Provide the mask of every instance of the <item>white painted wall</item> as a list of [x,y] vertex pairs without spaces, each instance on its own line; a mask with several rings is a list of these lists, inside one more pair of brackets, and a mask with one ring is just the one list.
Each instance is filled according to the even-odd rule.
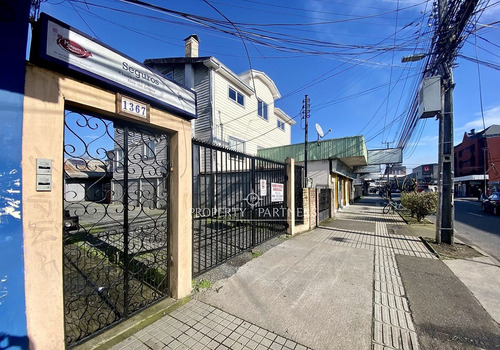
[[[274,100],[271,92],[267,86],[259,79],[255,79],[255,86],[258,96],[246,94],[220,74],[216,73],[215,84],[215,110],[216,138],[228,143],[231,136],[245,141],[245,153],[256,155],[258,147],[265,148],[287,145],[291,143],[291,126],[285,123],[285,131],[282,130],[277,127],[277,117],[274,113]],[[244,95],[246,103],[242,106],[228,97],[229,86]],[[258,116],[258,98],[268,104],[268,121]]]

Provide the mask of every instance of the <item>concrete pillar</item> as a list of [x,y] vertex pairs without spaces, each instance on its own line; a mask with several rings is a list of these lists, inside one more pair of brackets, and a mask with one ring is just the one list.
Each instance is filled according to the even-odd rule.
[[192,158],[190,133],[176,133],[171,137],[170,144],[171,159],[174,166],[173,171],[170,175],[170,203],[169,207],[170,211],[170,249],[171,253],[170,280],[170,290],[173,298],[179,299],[191,294],[192,266],[192,222],[191,217],[192,195]]
[[316,227],[317,209],[317,193],[316,188],[308,188],[309,194],[309,224],[310,228],[312,228]]

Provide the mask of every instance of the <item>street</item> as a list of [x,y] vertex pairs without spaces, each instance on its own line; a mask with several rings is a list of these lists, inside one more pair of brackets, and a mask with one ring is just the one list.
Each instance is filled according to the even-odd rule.
[[489,213],[482,213],[481,203],[478,201],[460,200],[455,200],[455,225],[456,237],[462,241],[468,244],[474,245],[493,257],[500,262],[500,216],[495,216]]

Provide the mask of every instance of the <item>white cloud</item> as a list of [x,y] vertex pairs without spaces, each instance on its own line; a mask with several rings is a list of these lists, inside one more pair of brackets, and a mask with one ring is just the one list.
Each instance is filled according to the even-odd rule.
[[[494,124],[500,125],[500,106],[496,106],[485,111],[484,114],[484,124],[487,128]],[[483,120],[480,113],[477,113],[478,118],[470,121],[461,127],[455,129],[455,133],[460,132],[468,131],[471,129],[481,130],[484,129],[483,124]]]

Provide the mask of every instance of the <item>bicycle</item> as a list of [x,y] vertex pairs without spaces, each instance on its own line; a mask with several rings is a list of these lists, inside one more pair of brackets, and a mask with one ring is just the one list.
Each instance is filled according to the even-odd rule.
[[384,206],[383,211],[384,214],[388,214],[392,208],[392,212],[400,212],[406,210],[406,209],[401,203],[401,202],[390,201]]

